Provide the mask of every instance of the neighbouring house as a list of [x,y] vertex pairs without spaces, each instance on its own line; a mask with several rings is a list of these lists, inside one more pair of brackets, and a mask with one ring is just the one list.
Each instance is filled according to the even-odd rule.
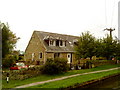
[[75,54],[74,46],[78,40],[79,37],[77,36],[67,35],[54,33],[39,31],[34,31],[31,38],[25,51],[24,58],[24,59],[26,62],[39,65],[40,64],[44,64],[48,58],[53,58],[53,59],[57,57],[63,58],[67,59],[69,64],[73,64],[75,60],[75,56],[74,52]]

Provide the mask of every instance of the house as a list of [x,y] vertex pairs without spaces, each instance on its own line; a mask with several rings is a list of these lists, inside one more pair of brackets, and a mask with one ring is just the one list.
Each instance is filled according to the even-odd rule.
[[79,37],[77,36],[67,35],[54,33],[39,31],[34,31],[31,38],[25,51],[24,59],[26,62],[39,65],[40,64],[44,64],[48,58],[53,58],[53,59],[57,57],[64,58],[68,60],[68,63],[73,64],[75,60],[75,56],[74,52],[75,54],[74,46],[76,43]]

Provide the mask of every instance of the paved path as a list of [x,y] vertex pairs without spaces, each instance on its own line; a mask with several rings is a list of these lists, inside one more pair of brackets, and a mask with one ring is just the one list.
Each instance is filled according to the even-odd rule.
[[46,83],[56,81],[65,79],[77,76],[89,74],[96,73],[109,71],[113,70],[120,69],[120,67],[116,67],[118,68],[113,68],[109,69],[96,71],[92,72],[85,73],[72,75],[69,76],[65,76],[60,78],[53,79],[45,81],[37,82],[33,83],[20,86],[14,88],[24,88],[32,86]]

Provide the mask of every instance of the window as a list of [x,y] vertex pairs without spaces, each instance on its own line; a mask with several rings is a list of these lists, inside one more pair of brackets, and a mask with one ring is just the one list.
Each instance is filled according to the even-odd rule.
[[66,40],[65,42],[65,47],[66,45]]
[[60,56],[60,53],[54,53],[54,58],[56,58]]
[[47,44],[48,46],[49,44],[49,40],[45,40],[45,41]]
[[59,40],[56,40],[56,46],[59,46]]
[[42,57],[42,53],[39,53],[39,59],[43,58]]
[[68,58],[70,58],[70,55],[68,55]]
[[34,54],[36,53],[32,53],[32,61],[34,61]]
[[63,43],[61,39],[60,42],[60,46],[63,46]]
[[74,42],[74,45],[78,45],[78,42]]
[[64,44],[61,46],[66,46],[66,41],[61,42]]
[[55,46],[55,41],[54,40],[50,40],[49,43],[50,46]]

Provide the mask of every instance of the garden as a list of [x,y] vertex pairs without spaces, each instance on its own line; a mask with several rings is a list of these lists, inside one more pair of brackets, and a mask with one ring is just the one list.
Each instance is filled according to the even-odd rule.
[[[35,67],[34,69],[32,68],[28,70],[11,71],[8,72],[11,74],[9,78],[10,78],[9,81],[9,83],[7,83],[6,79],[6,75],[7,74],[3,73],[2,86],[2,88],[14,88],[14,87],[22,85],[31,83],[36,82],[44,81],[52,79],[59,78],[64,76],[68,76],[71,75],[84,73],[89,72],[101,70],[107,69],[111,68],[120,67],[120,64],[116,64],[112,65],[104,65],[98,66],[94,68],[89,69],[73,70],[72,70],[65,72],[57,74],[50,75],[48,74],[42,74],[40,70],[42,68],[40,67]],[[115,71],[117,74],[118,69],[117,71]],[[35,74],[36,73],[38,74]]]

